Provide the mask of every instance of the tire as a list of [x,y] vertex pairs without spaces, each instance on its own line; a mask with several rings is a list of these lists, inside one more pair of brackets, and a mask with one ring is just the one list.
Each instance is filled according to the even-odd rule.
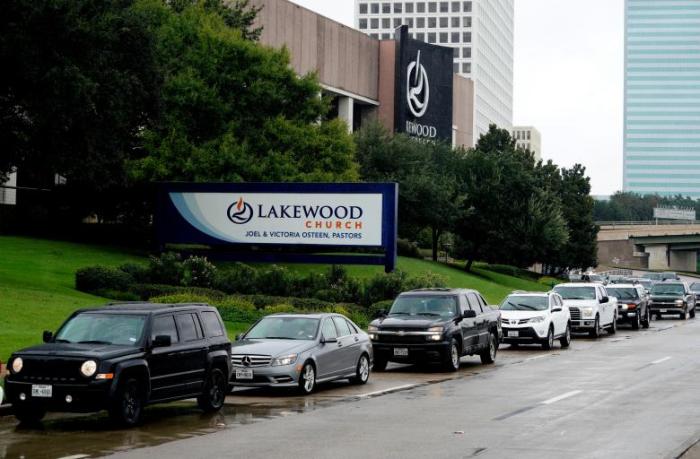
[[641,326],[641,320],[640,313],[638,310],[634,321],[632,324],[632,328],[635,330],[639,330]]
[[614,315],[612,323],[608,326],[607,330],[609,334],[613,335],[616,334],[617,328],[617,320],[615,316]]
[[643,328],[648,329],[650,326],[651,319],[651,315],[649,310],[647,306],[645,317],[642,321],[642,324]]
[[451,338],[450,345],[447,351],[443,357],[443,368],[447,371],[454,372],[459,370],[460,364],[460,357],[461,355],[459,346],[455,338]]
[[375,356],[373,361],[372,370],[374,371],[378,371],[382,372],[385,371],[388,363],[388,360]]
[[542,347],[546,350],[550,350],[553,348],[554,340],[554,334],[553,329],[551,326],[549,327],[547,337],[545,341],[541,343]]
[[314,391],[316,384],[316,370],[314,366],[311,362],[307,362],[303,367],[299,379],[299,390],[301,394],[305,395],[309,395]]
[[489,345],[487,349],[480,354],[480,357],[482,364],[493,364],[495,361],[498,349],[496,337],[493,333],[489,333]]
[[593,330],[590,331],[589,334],[590,337],[596,339],[600,337],[601,335],[600,325],[600,321],[599,316],[596,316]]
[[567,348],[570,346],[571,340],[571,336],[570,327],[567,323],[567,325],[564,336],[563,335],[560,339],[560,344],[562,348]]
[[688,318],[688,313],[687,309],[684,309],[680,314],[680,319],[683,320],[687,320]]
[[15,411],[15,416],[21,424],[27,424],[31,425],[40,423],[46,414],[46,410],[38,407],[30,406],[26,406],[22,407],[18,407]]
[[204,392],[197,398],[198,406],[205,412],[215,412],[220,410],[224,405],[226,395],[228,388],[228,383],[224,373],[220,368],[213,368],[208,376],[204,386]]
[[689,315],[691,319],[695,318],[695,307],[690,311],[690,315]]
[[140,381],[135,378],[129,378],[121,384],[109,409],[109,414],[113,422],[126,427],[132,427],[138,424],[141,418],[144,405]]
[[362,385],[367,383],[369,379],[370,373],[370,364],[369,360],[368,355],[363,353],[358,360],[356,368],[356,373],[354,377],[350,378],[350,382],[357,385]]

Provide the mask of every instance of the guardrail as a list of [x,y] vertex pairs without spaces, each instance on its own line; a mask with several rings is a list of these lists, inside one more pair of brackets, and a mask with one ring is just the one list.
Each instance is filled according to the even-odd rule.
[[700,220],[672,220],[664,221],[652,220],[647,221],[598,221],[594,223],[599,226],[638,226],[661,225],[700,225]]

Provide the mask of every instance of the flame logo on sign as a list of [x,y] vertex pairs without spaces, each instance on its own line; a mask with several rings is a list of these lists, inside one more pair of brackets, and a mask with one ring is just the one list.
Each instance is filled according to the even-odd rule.
[[244,224],[248,222],[252,219],[253,215],[253,209],[251,205],[245,202],[241,196],[238,201],[230,205],[227,211],[227,215],[230,221],[236,224]]
[[428,108],[429,98],[429,85],[427,73],[424,66],[420,62],[420,51],[418,51],[416,60],[410,63],[407,68],[407,98],[408,106],[413,115],[418,118],[422,117]]

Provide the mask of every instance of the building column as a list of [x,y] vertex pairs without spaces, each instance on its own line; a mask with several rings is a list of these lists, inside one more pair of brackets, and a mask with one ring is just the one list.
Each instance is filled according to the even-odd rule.
[[669,268],[668,245],[664,244],[660,244],[656,245],[649,245],[645,247],[645,252],[649,254],[648,263],[648,268],[652,270],[668,270]]
[[677,251],[671,249],[670,256],[670,269],[678,271],[695,272],[697,271],[697,252],[693,250]]
[[354,100],[350,97],[340,96],[338,99],[338,117],[346,122],[348,126],[348,130],[351,134],[353,132],[354,116]]

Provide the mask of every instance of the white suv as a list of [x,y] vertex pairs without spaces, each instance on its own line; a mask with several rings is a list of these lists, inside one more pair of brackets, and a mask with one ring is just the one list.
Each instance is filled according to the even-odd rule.
[[559,294],[564,299],[564,303],[569,307],[571,315],[571,327],[574,332],[585,331],[589,333],[591,337],[598,338],[601,334],[603,329],[607,329],[608,333],[613,334],[617,331],[617,298],[609,296],[605,287],[598,283],[565,283],[555,286],[553,291]]
[[569,347],[571,339],[570,316],[569,309],[564,304],[560,295],[556,293],[512,292],[501,304],[499,308],[501,312],[501,324],[503,332],[503,342],[516,346],[520,344],[540,343],[544,349],[551,349],[556,339],[560,341],[562,347]]

